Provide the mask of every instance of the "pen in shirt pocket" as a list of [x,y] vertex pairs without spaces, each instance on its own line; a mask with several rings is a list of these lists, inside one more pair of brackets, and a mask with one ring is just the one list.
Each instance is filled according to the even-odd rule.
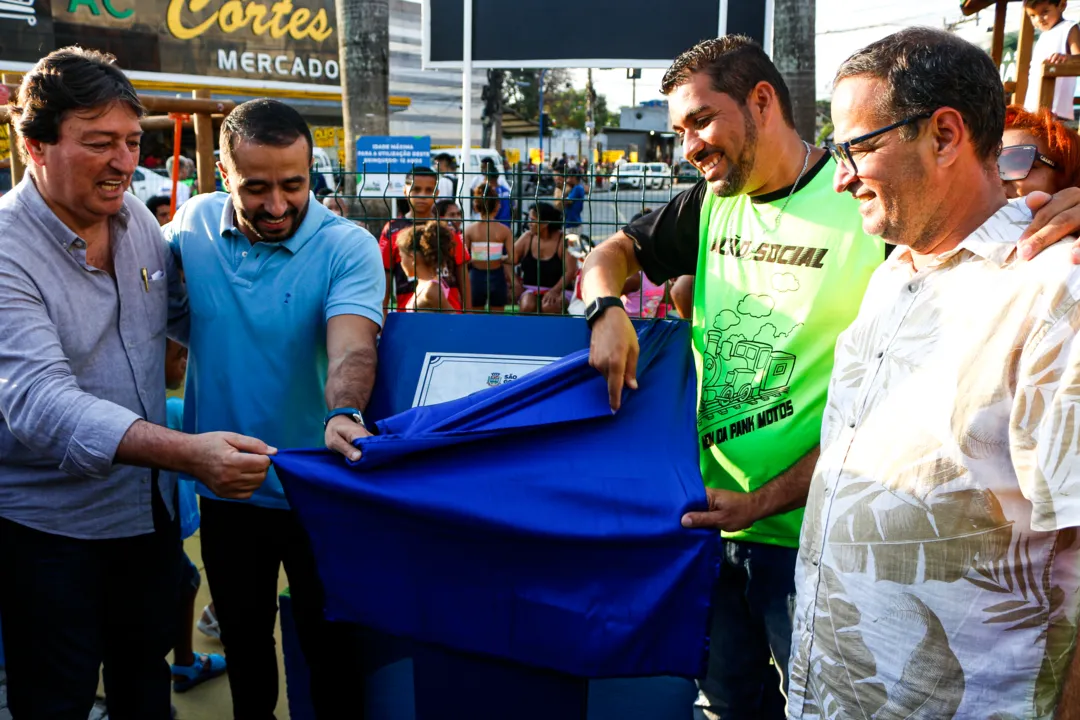
[[141,270],[141,276],[144,286],[145,292],[149,293],[149,278],[147,268],[143,267]]

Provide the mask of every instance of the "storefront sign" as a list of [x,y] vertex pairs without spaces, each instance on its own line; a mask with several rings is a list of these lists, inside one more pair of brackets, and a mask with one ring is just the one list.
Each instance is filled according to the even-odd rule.
[[333,0],[50,0],[0,0],[0,7],[18,5],[19,13],[0,11],[1,61],[34,62],[51,49],[76,44],[113,53],[123,69],[191,76],[213,76],[254,80],[271,80],[295,83],[337,85],[341,82]]

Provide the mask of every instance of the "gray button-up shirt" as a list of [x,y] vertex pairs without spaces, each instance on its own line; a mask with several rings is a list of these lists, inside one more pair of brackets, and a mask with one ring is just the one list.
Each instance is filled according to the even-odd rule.
[[[152,214],[135,196],[126,194],[123,210],[110,221],[115,277],[86,263],[86,244],[50,210],[28,175],[14,190],[0,198],[0,517],[37,530],[82,539],[119,538],[154,532],[151,507],[151,470],[113,463],[117,447],[130,426],[139,418],[165,424],[164,356],[166,332],[186,342],[187,300],[175,263]],[[158,483],[163,498],[172,514],[176,475],[161,472]]]

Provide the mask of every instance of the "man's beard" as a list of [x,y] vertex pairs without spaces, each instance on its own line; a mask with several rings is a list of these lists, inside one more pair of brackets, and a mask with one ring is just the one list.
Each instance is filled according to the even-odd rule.
[[260,211],[251,216],[241,207],[234,208],[242,224],[246,226],[261,242],[272,243],[282,242],[292,237],[299,227],[301,219],[307,208],[306,206],[301,210],[291,207],[284,215],[288,219],[286,224],[291,228],[284,236],[266,236],[259,229],[256,223],[261,220],[270,220],[275,219],[270,214]]
[[732,197],[742,194],[748,181],[756,160],[757,138],[757,129],[748,110],[743,107],[744,125],[744,144],[739,156],[732,164],[725,177],[712,183],[711,190],[717,197]]

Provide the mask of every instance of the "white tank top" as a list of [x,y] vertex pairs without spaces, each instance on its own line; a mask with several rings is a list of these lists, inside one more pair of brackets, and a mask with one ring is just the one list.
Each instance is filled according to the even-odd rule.
[[[1068,35],[1075,23],[1063,20],[1056,25],[1041,34],[1033,47],[1029,76],[1029,81],[1024,104],[1026,109],[1033,112],[1037,111],[1039,104],[1041,70],[1043,61],[1054,54],[1069,54]],[[1054,98],[1051,108],[1052,112],[1059,117],[1069,120],[1074,120],[1074,97],[1076,82],[1076,77],[1061,77],[1056,80]]]

